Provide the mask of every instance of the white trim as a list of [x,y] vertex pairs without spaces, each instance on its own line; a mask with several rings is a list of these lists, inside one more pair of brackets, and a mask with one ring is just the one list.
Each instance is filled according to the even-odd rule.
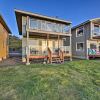
[[[100,24],[95,24],[94,22],[92,30],[92,36],[97,36],[99,35],[94,35],[94,33],[100,33]],[[96,32],[94,31],[95,25],[99,26],[99,32]]]
[[[76,51],[78,51],[83,52],[84,50],[84,42],[76,42]],[[83,43],[83,50],[81,50],[77,49],[77,44],[80,44],[78,43]]]
[[[76,29],[76,37],[79,37],[84,36],[84,26],[82,26]],[[83,34],[79,36],[77,35],[77,31],[81,28],[83,28]]]

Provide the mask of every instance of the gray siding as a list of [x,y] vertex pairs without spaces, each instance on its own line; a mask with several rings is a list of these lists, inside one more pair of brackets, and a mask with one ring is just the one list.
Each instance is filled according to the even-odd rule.
[[64,40],[64,44],[63,42],[64,46],[70,46],[70,37],[66,37],[66,40]]
[[[86,60],[87,56],[87,41],[90,37],[90,33],[91,31],[90,27],[90,23],[86,23],[88,24],[83,25],[84,29],[84,35],[79,37],[76,37],[76,32],[77,28],[73,29],[72,32],[72,53],[73,57],[82,58],[84,59],[85,58]],[[84,44],[84,51],[76,51],[76,43],[78,42],[83,42]],[[80,27],[81,27],[81,26],[80,25]]]

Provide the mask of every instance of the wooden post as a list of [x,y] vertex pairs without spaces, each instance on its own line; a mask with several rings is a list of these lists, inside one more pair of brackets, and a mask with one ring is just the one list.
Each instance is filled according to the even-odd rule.
[[58,50],[60,46],[59,45],[60,41],[59,43],[59,34],[58,37]]
[[47,34],[47,49],[49,46],[49,34]]
[[70,61],[72,61],[72,42],[71,37],[72,39],[71,28],[71,23],[70,25]]
[[47,46],[48,56],[47,63],[50,63],[51,55],[50,56],[49,45],[49,34],[47,34]]
[[26,46],[27,44],[26,48],[27,52],[26,57],[27,55],[26,64],[26,65],[30,65],[29,60],[29,31],[28,33],[29,25],[29,17],[27,15],[27,25],[26,29],[27,33],[27,38],[26,42],[27,40],[26,44],[27,42]]
[[60,50],[59,42],[60,44],[59,39],[59,34],[58,37],[58,55],[60,55],[59,48]]

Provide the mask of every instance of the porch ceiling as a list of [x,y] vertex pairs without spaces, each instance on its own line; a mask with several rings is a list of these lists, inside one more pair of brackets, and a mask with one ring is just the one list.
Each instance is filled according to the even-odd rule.
[[[47,36],[48,34],[41,33],[37,33],[29,32],[29,37],[32,38],[36,38],[47,39]],[[50,39],[58,39],[58,35],[54,34],[49,34],[49,38]],[[60,35],[59,34],[59,38],[64,38],[68,36]]]
[[42,36],[47,36],[48,35],[52,37],[53,36],[54,37],[58,37],[58,35],[62,37],[66,37],[71,35],[68,33],[62,33],[52,32],[39,30],[31,30],[29,29],[27,30],[31,36],[38,35],[41,37]]

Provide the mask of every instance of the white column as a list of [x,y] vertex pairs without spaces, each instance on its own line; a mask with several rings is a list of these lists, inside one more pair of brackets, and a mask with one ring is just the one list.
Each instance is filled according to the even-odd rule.
[[90,48],[89,45],[90,45],[88,39],[86,42],[86,47],[87,51],[86,52],[87,60],[89,60],[88,53],[88,48]]
[[26,49],[27,53],[26,51],[27,54],[26,55],[27,58],[26,61],[26,65],[30,65],[29,58],[29,50],[30,52],[29,47],[29,31],[28,33],[29,25],[29,17],[27,15],[27,28],[26,26],[27,30],[26,28],[27,34],[26,46],[27,44]]
[[70,25],[70,55],[71,53],[70,61],[72,61],[72,40],[71,37],[72,39],[71,28],[71,23]]

